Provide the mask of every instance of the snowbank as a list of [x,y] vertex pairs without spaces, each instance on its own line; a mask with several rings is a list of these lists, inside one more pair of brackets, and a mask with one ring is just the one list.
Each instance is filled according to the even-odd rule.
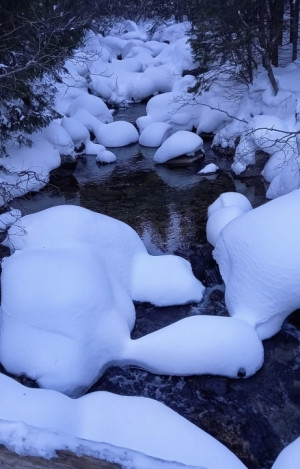
[[228,449],[212,437],[161,403],[146,398],[118,396],[107,392],[95,392],[75,400],[54,391],[27,388],[0,373],[0,442],[20,455],[32,454],[51,459],[57,449],[68,449],[79,455],[87,454],[100,459],[104,459],[120,464],[126,468],[153,469],[182,467],[182,464],[201,469],[239,469],[246,468]]
[[6,369],[16,374],[24,373],[38,381],[41,386],[56,389],[71,395],[83,393],[101,374],[111,362],[124,361],[124,348],[130,342],[130,333],[135,321],[135,313],[132,300],[147,301],[160,305],[178,304],[202,300],[204,286],[194,277],[189,263],[177,256],[150,256],[136,232],[127,225],[109,217],[75,206],[58,206],[24,217],[9,229],[6,244],[14,251],[14,255],[4,260],[2,278],[2,310],[0,358]]
[[[299,240],[300,232],[300,223],[298,215],[300,200],[300,191],[296,190],[255,209],[246,212],[229,222],[220,232],[213,255],[218,263],[226,288],[225,297],[228,310],[231,316],[241,319],[254,327],[261,339],[266,339],[277,333],[286,317],[300,306],[300,297],[298,284],[300,260]],[[212,217],[225,209],[213,211]]]
[[40,132],[29,137],[33,142],[31,147],[20,147],[15,143],[8,144],[7,148],[8,156],[1,158],[0,179],[0,207],[14,198],[32,191],[38,191],[44,187],[49,181],[49,175],[50,171],[58,167],[61,163],[59,152],[54,147]]
[[106,216],[75,206],[58,206],[23,218],[10,228],[5,242],[15,253],[4,260],[2,278],[2,308],[0,360],[7,370],[16,375],[24,373],[37,381],[41,386],[78,396],[94,383],[111,363],[136,364],[157,373],[181,375],[190,374],[217,374],[236,378],[253,375],[263,363],[263,346],[254,329],[238,319],[203,316],[190,317],[134,341],[129,337],[135,321],[135,313],[132,300],[145,301],[163,306],[202,300],[203,286],[193,275],[190,264],[180,257],[171,255],[153,256],[149,255],[137,234],[128,225]]

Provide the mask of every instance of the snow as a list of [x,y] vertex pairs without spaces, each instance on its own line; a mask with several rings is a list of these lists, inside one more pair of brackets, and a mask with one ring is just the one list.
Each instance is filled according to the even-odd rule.
[[1,159],[0,179],[1,183],[0,202],[0,207],[15,197],[25,194],[30,191],[38,191],[44,187],[49,181],[49,175],[50,171],[58,167],[61,163],[59,152],[54,147],[40,132],[30,136],[32,143],[32,147],[19,147],[17,143],[13,142],[9,142],[7,146],[8,156]]
[[96,157],[96,161],[100,163],[111,163],[116,161],[116,156],[113,152],[104,149],[98,153]]
[[61,125],[66,131],[69,135],[73,141],[75,146],[78,147],[83,143],[86,143],[87,140],[89,140],[89,132],[87,128],[79,121],[73,118],[64,117],[61,122]]
[[22,215],[20,210],[16,209],[10,209],[10,210],[0,215],[0,232],[6,232],[10,226],[16,222],[20,219]]
[[164,405],[148,398],[119,396],[106,392],[94,392],[78,399],[71,399],[55,391],[27,388],[8,377],[0,373],[0,413],[2,418],[0,422],[0,442],[21,455],[32,454],[41,456],[48,459],[54,456],[56,449],[69,449],[79,455],[87,454],[121,464],[124,468],[180,468],[183,464],[200,469],[220,469],[220,463],[224,469],[245,469],[244,465],[224,446],[212,437]]
[[73,155],[74,149],[74,145],[72,140],[69,134],[64,127],[53,121],[49,124],[42,132],[46,138],[53,146],[53,148],[58,150],[60,155]]
[[[300,191],[296,190],[252,210],[245,212],[228,223],[220,232],[213,254],[219,266],[226,288],[225,295],[226,305],[231,316],[242,320],[253,326],[261,339],[266,339],[277,333],[286,317],[300,306],[300,300],[298,282],[300,261],[299,256],[298,241],[300,234],[300,226],[299,217],[295,216],[299,209],[300,197]],[[211,216],[219,213],[218,209]]]
[[[296,135],[299,130],[300,71],[298,62],[274,69],[275,77],[280,90],[275,97],[266,72],[259,66],[252,85],[246,86],[233,80],[232,75],[235,71],[230,64],[224,64],[215,76],[213,70],[206,74],[212,85],[200,95],[195,97],[187,91],[195,84],[195,78],[187,72],[194,69],[199,65],[194,62],[186,33],[191,26],[187,21],[177,24],[168,23],[152,32],[149,22],[136,23],[130,20],[122,20],[106,30],[106,36],[90,31],[86,32],[83,44],[66,63],[60,74],[60,82],[56,84],[55,108],[63,118],[54,122],[43,132],[44,137],[59,154],[73,158],[87,151],[95,156],[99,162],[108,163],[116,161],[115,157],[105,149],[93,146],[99,144],[111,148],[123,146],[139,141],[142,146],[159,147],[173,132],[197,130],[197,134],[214,133],[214,144],[224,149],[231,148],[235,153],[232,169],[238,175],[250,165],[255,164],[257,150],[263,150],[271,156],[262,173],[268,183],[267,198],[275,198],[300,187],[297,139]],[[3,175],[4,188],[1,206],[15,195],[42,188],[41,178],[47,181],[53,165],[42,163],[42,177],[38,174],[39,184],[31,178],[25,182],[23,177],[15,174]],[[149,99],[145,115],[140,117],[136,121],[140,136],[132,124],[114,122],[113,113],[107,106],[117,106]],[[22,171],[31,171],[24,160]],[[96,136],[97,141],[90,141],[88,133]],[[49,163],[51,150],[48,145],[47,158]],[[235,149],[237,138],[241,136],[240,142]],[[36,151],[34,142],[32,153]]]
[[208,164],[197,173],[200,174],[209,174],[217,172],[219,168],[216,164],[212,163],[211,163],[209,164]]
[[86,93],[74,99],[70,105],[68,112],[69,117],[73,117],[79,111],[84,110],[88,112],[95,117],[100,121],[104,123],[109,123],[113,120],[111,112],[107,107],[103,100],[101,98]]
[[[159,147],[153,159],[158,163],[203,149],[200,133],[214,133],[214,145],[236,150],[232,169],[237,175],[256,162],[257,151],[263,151],[270,156],[261,174],[268,184],[267,197],[275,200],[253,210],[247,198],[235,193],[222,194],[208,209],[207,239],[215,248],[214,253],[226,286],[226,304],[231,317],[196,316],[187,318],[137,340],[129,338],[136,318],[133,301],[147,301],[159,306],[201,301],[204,287],[193,275],[190,264],[180,256],[151,256],[134,230],[117,220],[76,207],[62,206],[21,218],[19,212],[12,210],[0,216],[0,229],[5,230],[11,225],[6,243],[14,253],[3,262],[0,360],[10,372],[29,375],[41,385],[73,396],[82,394],[111,364],[134,364],[162,374],[215,374],[232,377],[253,375],[263,364],[262,340],[277,334],[284,319],[300,305],[298,282],[300,261],[298,246],[300,227],[297,215],[300,201],[299,150],[300,69],[298,62],[274,69],[280,93],[274,95],[265,70],[259,68],[251,86],[233,83],[227,63],[208,89],[195,99],[188,91],[196,80],[186,72],[195,68],[186,35],[191,23],[173,24],[158,30],[152,35],[146,27],[128,20],[115,24],[106,37],[88,30],[84,43],[66,63],[56,87],[55,107],[62,117],[29,137],[33,146],[19,148],[15,141],[7,142],[8,158],[1,158],[1,207],[16,196],[42,189],[49,180],[49,172],[61,165],[61,156],[93,155],[97,163],[114,163],[117,156],[107,148],[121,147],[137,142],[144,147]],[[40,454],[49,458],[58,447],[99,457],[107,455],[114,461],[133,467],[180,467],[181,463],[208,469],[241,469],[246,467],[221,444],[159,403],[145,399],[114,396],[108,393],[96,393],[75,400],[51,390],[30,390],[0,374],[0,440],[19,454]],[[138,131],[132,123],[114,120],[110,106],[139,102],[149,97],[145,115],[136,120]],[[299,452],[299,439],[280,454],[272,469],[296,468]],[[157,174],[178,184],[178,179],[158,167]],[[209,164],[198,173],[205,174],[218,170],[216,165]]]
[[169,160],[175,158],[179,156],[184,155],[190,156],[203,149],[203,141],[201,137],[191,132],[182,130],[176,132],[168,138],[163,143],[154,154],[154,161],[157,163],[164,163]]
[[158,147],[173,133],[172,128],[168,123],[164,122],[154,122],[148,125],[141,133],[139,140],[139,144],[143,146],[150,147]]
[[252,206],[248,199],[243,195],[239,193],[235,192],[227,192],[221,194],[208,208],[208,218],[217,210],[222,209],[228,207],[238,207],[243,212],[251,210]]
[[97,141],[107,147],[120,147],[128,145],[137,142],[139,138],[139,134],[133,124],[125,121],[115,121],[109,124],[101,125],[94,129],[94,130]]
[[[2,276],[2,310],[0,358],[6,369],[15,374],[25,373],[44,387],[52,388],[71,395],[81,394],[96,381],[110,363],[126,361],[123,355],[125,346],[130,343],[130,333],[135,321],[135,313],[132,300],[147,301],[163,306],[201,300],[204,287],[194,276],[189,263],[176,255],[150,256],[136,232],[127,225],[109,217],[75,206],[57,206],[32,215],[25,216],[9,229],[6,243],[15,253],[4,260]],[[47,275],[43,275],[46,266]]]
[[297,469],[298,465],[299,465],[300,453],[300,437],[286,447],[279,455],[273,465],[271,469]]

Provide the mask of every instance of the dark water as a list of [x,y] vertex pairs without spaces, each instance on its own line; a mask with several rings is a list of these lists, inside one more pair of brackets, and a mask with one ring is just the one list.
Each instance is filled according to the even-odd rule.
[[[140,234],[150,253],[176,253],[191,261],[195,274],[207,287],[204,299],[200,305],[159,308],[146,304],[136,304],[137,319],[133,337],[139,337],[184,317],[194,314],[227,314],[224,299],[224,289],[216,266],[211,255],[212,248],[206,243],[205,228],[207,207],[224,191],[238,191],[245,194],[255,207],[265,202],[265,185],[259,175],[260,164],[250,170],[244,179],[233,178],[230,172],[230,161],[217,157],[210,148],[210,142],[205,142],[206,152],[205,160],[184,169],[170,169],[160,165],[154,165],[152,158],[155,150],[134,145],[114,150],[118,162],[110,165],[98,165],[92,156],[79,158],[76,164],[63,167],[53,172],[50,183],[43,191],[15,200],[13,206],[21,209],[24,213],[32,213],[57,204],[75,204],[112,216],[129,224]],[[160,400],[226,444],[251,469],[269,469],[280,450],[300,434],[300,386],[299,325],[292,317],[277,336],[265,342],[265,365],[254,377],[244,380],[233,380],[211,376],[189,377],[157,376],[145,371],[131,367],[121,368],[110,368],[91,390],[106,390],[127,395],[140,395]],[[144,106],[137,106],[120,111],[116,118],[132,121],[145,112]],[[220,173],[207,177],[196,174],[206,163],[215,162],[221,169]]]

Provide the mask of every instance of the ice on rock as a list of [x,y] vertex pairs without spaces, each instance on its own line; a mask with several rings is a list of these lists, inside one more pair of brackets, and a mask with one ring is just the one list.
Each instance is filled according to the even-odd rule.
[[300,220],[298,216],[300,201],[300,191],[296,190],[247,212],[228,223],[221,232],[216,244],[213,254],[219,266],[226,288],[225,295],[226,305],[231,316],[242,320],[255,327],[261,339],[266,339],[277,333],[286,317],[300,306],[299,274],[300,256],[299,242],[300,232]]
[[201,137],[191,132],[181,130],[183,131],[177,131],[166,140],[164,142],[158,149],[154,155],[154,161],[157,163],[163,163],[171,159],[178,157],[182,155],[194,155],[198,151],[203,150],[203,141]]
[[143,146],[150,147],[158,147],[173,133],[173,129],[168,123],[164,122],[155,122],[148,125],[143,131],[140,136],[139,140],[139,144]]

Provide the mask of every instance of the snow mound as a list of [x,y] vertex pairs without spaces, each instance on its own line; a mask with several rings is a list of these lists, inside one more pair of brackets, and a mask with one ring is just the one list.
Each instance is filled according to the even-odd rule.
[[69,134],[66,129],[56,122],[52,121],[42,132],[45,137],[53,146],[53,147],[59,151],[60,155],[73,155],[74,151],[74,145],[72,140]]
[[64,117],[61,122],[61,125],[66,131],[70,136],[75,146],[75,147],[79,147],[80,145],[84,143],[84,145],[88,139],[89,141],[89,133],[87,129],[82,123],[77,120],[73,118]]
[[176,132],[167,139],[158,149],[154,155],[154,161],[157,163],[163,163],[171,159],[178,157],[182,155],[194,155],[198,151],[203,150],[203,141],[201,137],[191,132],[182,130]]
[[227,192],[221,194],[208,208],[208,218],[217,210],[222,209],[226,207],[236,207],[240,208],[243,213],[247,211],[252,210],[252,206],[248,199],[243,195],[239,193],[235,192]]
[[214,246],[216,246],[217,241],[222,231],[231,221],[240,216],[245,212],[239,207],[237,206],[228,206],[212,212],[208,219],[206,226],[206,235],[208,242]]
[[68,112],[68,117],[73,117],[78,111],[85,110],[95,117],[103,123],[109,123],[113,120],[111,111],[108,108],[102,99],[96,96],[91,95],[87,93],[85,93],[74,99],[71,103]]
[[[143,254],[139,254],[134,257],[133,261],[131,287],[131,297],[138,301],[145,301],[153,303],[158,306],[166,306],[171,303],[176,304],[188,303],[192,301],[198,302],[202,299],[204,287],[199,288],[199,281],[193,275],[190,263],[186,260],[178,256],[172,255],[163,255],[163,264],[161,256],[151,256]],[[140,278],[144,279],[141,285]],[[164,291],[161,287],[163,281]]]
[[209,174],[217,172],[219,168],[216,164],[212,163],[211,163],[209,164],[208,164],[197,173],[200,174]]
[[[99,459],[104,459],[119,464],[126,468],[150,468],[157,469],[182,467],[182,464],[203,469],[246,469],[236,456],[215,439],[161,403],[148,398],[119,396],[106,392],[94,392],[78,399],[73,399],[54,391],[28,388],[0,373],[0,412],[2,420],[0,422],[0,433],[1,443],[22,456],[29,454],[49,458],[55,456],[55,450],[67,449],[79,455],[87,454]],[[172,434],[170,439],[170,428],[172,428]]]
[[116,155],[112,152],[107,150],[103,150],[99,152],[96,157],[96,161],[100,163],[111,163],[116,161]]
[[129,145],[138,141],[139,137],[138,131],[136,129],[133,124],[125,121],[116,121],[109,124],[101,125],[94,129],[95,135],[98,142],[106,147],[120,147]]
[[148,102],[146,108],[146,116],[139,117],[136,122],[141,133],[150,123],[157,122],[166,122],[170,124],[174,130],[186,130],[191,131],[194,127],[198,127],[199,115],[199,106],[192,102],[191,96],[184,92],[166,92],[152,97]]
[[139,144],[143,146],[150,147],[158,147],[173,133],[172,127],[168,123],[164,122],[155,122],[148,125],[143,131],[140,136],[139,140]]
[[59,152],[41,133],[26,136],[32,140],[32,147],[21,147],[16,143],[8,143],[7,148],[8,156],[1,160],[2,169],[0,169],[2,188],[0,198],[0,207],[14,198],[25,194],[31,191],[38,191],[44,187],[49,181],[49,172],[61,165],[61,160]]
[[296,190],[255,209],[249,211],[231,221],[221,232],[213,254],[219,266],[226,287],[225,298],[227,307],[231,316],[241,319],[256,328],[258,335],[263,339],[270,337],[278,332],[285,318],[300,306],[299,279],[300,253],[299,247],[300,225],[298,214],[300,201],[300,191]]
[[[122,362],[127,360],[124,356],[124,349],[130,349],[130,333],[135,321],[135,313],[132,299],[163,305],[201,301],[204,287],[194,276],[188,262],[176,256],[150,256],[136,232],[127,225],[109,217],[75,206],[58,206],[24,217],[10,228],[5,243],[15,253],[3,262],[2,289],[2,309],[0,358],[6,369],[15,374],[25,374],[36,380],[43,387],[52,388],[71,395],[79,395],[92,385],[111,362]],[[168,276],[172,268],[172,282]]]

